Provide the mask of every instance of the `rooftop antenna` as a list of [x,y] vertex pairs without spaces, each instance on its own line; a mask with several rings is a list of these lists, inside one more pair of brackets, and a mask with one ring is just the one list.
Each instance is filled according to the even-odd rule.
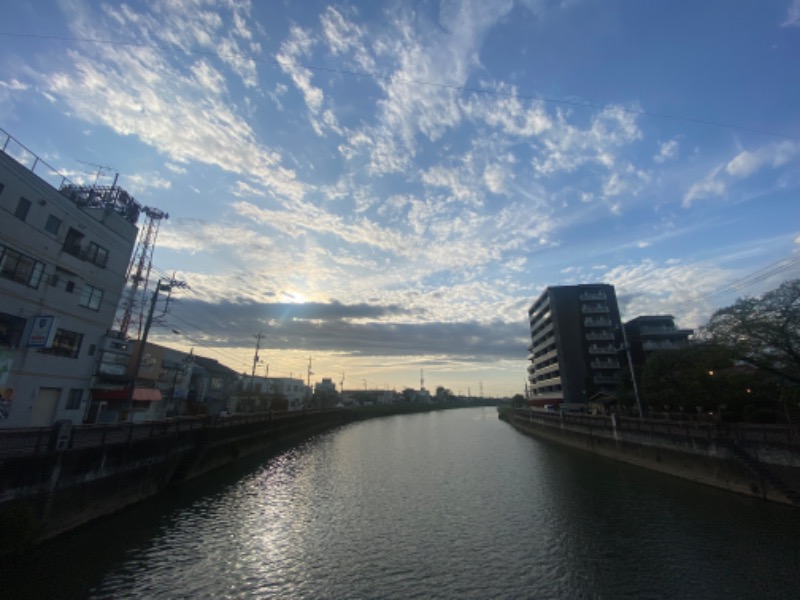
[[420,372],[420,390],[424,390],[424,371],[421,367]]
[[[101,175],[104,176],[108,172],[117,171],[113,166],[103,165],[75,159],[80,163],[84,165],[94,167],[96,171],[87,172],[96,174],[94,180],[92,187],[96,187],[98,180]],[[115,187],[119,174],[120,173],[116,173],[113,187]]]
[[345,374],[345,372],[342,372],[342,375],[340,383],[340,390],[343,394],[344,390]]

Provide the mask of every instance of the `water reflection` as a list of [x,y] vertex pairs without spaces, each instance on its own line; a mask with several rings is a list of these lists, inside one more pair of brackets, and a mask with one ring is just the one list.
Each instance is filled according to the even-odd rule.
[[[60,597],[339,598],[485,598],[489,597],[684,598],[792,597],[799,581],[796,563],[800,525],[796,510],[725,493],[522,436],[497,419],[491,408],[462,410],[387,418],[353,424],[273,457],[247,471],[219,475],[96,527],[61,541],[18,565],[19,574],[6,589],[26,591],[26,597],[52,597],[52,586],[62,585]],[[48,571],[52,580],[49,588],[21,579],[37,572],[55,556],[61,557]]]

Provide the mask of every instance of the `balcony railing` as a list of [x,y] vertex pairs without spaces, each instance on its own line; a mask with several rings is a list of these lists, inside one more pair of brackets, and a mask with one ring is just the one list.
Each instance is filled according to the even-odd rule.
[[605,292],[598,291],[600,292],[582,292],[579,296],[579,301],[599,301],[606,300],[606,296]]
[[602,318],[584,318],[584,327],[610,327],[612,323],[611,323],[610,319]]
[[587,305],[582,305],[581,309],[582,313],[587,314],[606,314],[610,312],[610,310],[608,306],[604,304],[585,304]]
[[601,346],[593,345],[588,348],[589,355],[590,354],[596,355],[601,354],[616,354],[617,350],[613,345],[605,345]]
[[586,334],[586,339],[592,341],[614,341],[614,334],[610,332],[591,332]]
[[615,360],[594,360],[590,361],[591,368],[596,369],[607,369],[611,368],[618,369],[620,365],[618,361],[614,359]]

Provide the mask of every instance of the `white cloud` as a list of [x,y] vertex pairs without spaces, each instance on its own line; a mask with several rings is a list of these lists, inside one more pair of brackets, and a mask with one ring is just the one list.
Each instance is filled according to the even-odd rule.
[[6,81],[0,80],[0,89],[12,91],[23,91],[28,90],[30,86],[16,79],[11,79],[10,81]]
[[172,185],[170,181],[161,177],[156,173],[137,173],[139,174],[126,175],[124,178],[125,187],[129,188],[132,192],[142,192],[148,189],[170,189]]
[[720,165],[707,174],[704,179],[691,185],[689,189],[684,196],[682,204],[683,208],[689,208],[696,200],[703,199],[714,196],[721,196],[725,194],[726,190],[726,185],[719,176],[723,166]]
[[565,114],[559,110],[553,124],[542,137],[542,149],[533,161],[534,169],[542,175],[548,175],[563,171],[570,172],[587,163],[593,163],[611,169],[616,161],[616,150],[640,139],[642,134],[636,123],[636,115],[618,106],[609,106],[593,116],[590,127],[586,129],[580,129],[568,123]]
[[651,314],[671,314],[677,317],[680,326],[694,328],[704,324],[714,309],[707,295],[723,286],[732,276],[731,272],[714,264],[699,263],[691,264],[667,264],[663,266],[652,260],[646,260],[639,264],[617,266],[605,273],[602,279],[615,286],[618,298],[629,298],[623,309],[623,319],[629,319],[636,315]]
[[800,144],[786,141],[761,147],[754,151],[743,151],[731,160],[726,167],[727,174],[741,178],[748,177],[765,166],[776,168],[788,163],[800,150]]
[[658,163],[662,163],[677,156],[678,148],[678,141],[674,139],[661,144],[659,151],[653,158],[654,161]]
[[162,52],[157,45],[168,43],[192,51],[205,47],[216,49],[216,36],[223,22],[218,14],[180,3],[171,3],[153,14],[136,13],[125,4],[118,9],[104,5],[108,19],[82,13],[84,4],[70,4],[73,31],[82,38],[104,38],[114,34],[115,22],[154,46],[84,46],[67,54],[73,65],[73,69],[42,75],[42,83],[47,92],[63,100],[75,115],[91,123],[103,125],[121,135],[134,135],[164,154],[175,163],[197,162],[216,166],[226,171],[250,177],[278,196],[299,197],[306,193],[307,187],[296,180],[294,172],[281,166],[281,154],[258,144],[255,133],[245,119],[227,99],[227,87],[222,75],[207,60],[196,61],[187,75],[180,63],[181,57],[169,52]]
[[788,8],[786,17],[782,25],[784,27],[800,27],[800,0],[792,0],[792,2]]

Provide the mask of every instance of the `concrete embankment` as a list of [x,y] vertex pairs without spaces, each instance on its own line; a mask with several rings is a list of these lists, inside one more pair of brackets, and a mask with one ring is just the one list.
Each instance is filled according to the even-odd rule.
[[173,483],[193,478],[253,453],[304,439],[352,420],[352,415],[345,412],[319,412],[237,416],[225,419],[203,418],[108,426],[5,431],[0,434],[0,555],[14,552],[155,495]]
[[607,457],[711,486],[774,501],[800,506],[800,440],[796,427],[738,424],[721,426],[717,424],[656,421],[642,421],[618,417],[541,413],[524,410],[504,416],[505,420],[522,433],[579,448]]

